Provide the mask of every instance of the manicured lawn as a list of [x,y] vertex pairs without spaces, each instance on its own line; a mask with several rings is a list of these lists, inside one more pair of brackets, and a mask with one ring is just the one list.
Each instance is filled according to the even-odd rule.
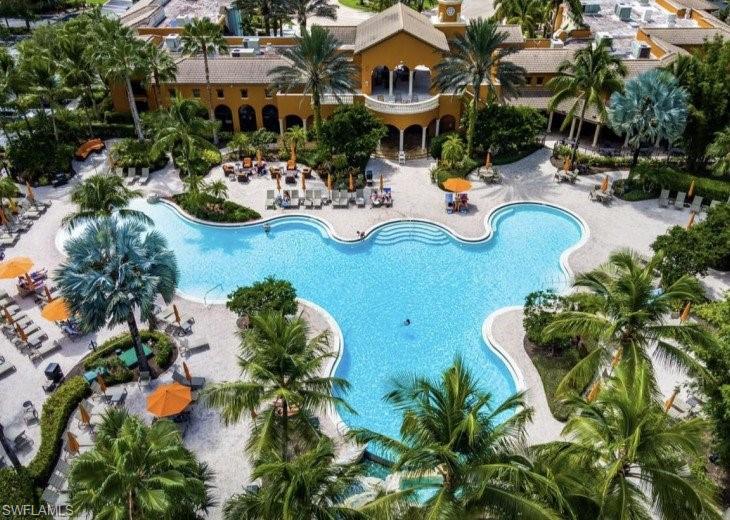
[[371,9],[366,5],[361,4],[360,0],[337,0],[344,6],[359,10],[366,11],[371,11]]
[[564,408],[555,398],[555,392],[559,383],[563,378],[575,364],[576,361],[573,355],[553,356],[549,356],[548,352],[536,349],[531,344],[526,344],[526,349],[541,378],[551,412],[555,418],[561,421],[567,420],[568,414]]

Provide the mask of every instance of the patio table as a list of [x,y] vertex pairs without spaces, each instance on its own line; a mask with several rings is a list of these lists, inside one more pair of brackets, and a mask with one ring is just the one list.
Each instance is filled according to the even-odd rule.
[[[136,353],[133,346],[118,356],[122,362],[126,367],[131,369],[137,366],[138,361]],[[142,345],[144,354],[147,358],[151,357],[153,353],[151,349],[145,344]]]

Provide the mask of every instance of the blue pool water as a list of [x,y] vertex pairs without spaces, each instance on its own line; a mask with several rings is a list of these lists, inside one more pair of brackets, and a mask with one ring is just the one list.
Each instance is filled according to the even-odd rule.
[[[584,230],[574,217],[558,209],[540,204],[517,204],[500,209],[492,218],[494,233],[491,239],[476,243],[461,242],[440,227],[428,224],[404,222],[384,225],[362,242],[343,243],[331,238],[322,223],[302,217],[290,217],[272,221],[268,236],[261,225],[229,228],[201,225],[187,220],[168,205],[135,201],[132,206],[147,213],[175,251],[181,272],[179,291],[187,296],[221,301],[235,288],[272,276],[292,281],[299,296],[320,305],[334,317],[343,332],[346,347],[335,374],[348,380],[353,387],[346,397],[358,415],[340,411],[344,422],[353,427],[366,427],[397,437],[401,416],[381,400],[393,380],[410,373],[436,377],[459,353],[498,402],[516,390],[516,383],[504,360],[483,341],[481,329],[486,316],[499,308],[522,304],[526,295],[533,290],[549,288],[562,289],[567,281],[560,264],[560,254],[579,241]],[[402,325],[405,319],[411,319],[411,326]],[[340,218],[347,218],[348,211],[341,212]]]

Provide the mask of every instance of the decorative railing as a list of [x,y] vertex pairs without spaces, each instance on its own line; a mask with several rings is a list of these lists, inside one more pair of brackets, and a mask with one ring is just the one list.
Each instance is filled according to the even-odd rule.
[[[333,94],[320,94],[320,104],[326,105],[353,104],[355,95],[353,94],[341,94],[337,96]],[[311,103],[311,97],[309,94],[295,93],[282,93],[280,92],[275,95],[282,98],[291,97],[306,98],[307,103]]]
[[387,114],[414,114],[426,112],[438,108],[439,104],[439,96],[437,95],[421,101],[413,102],[408,102],[382,101],[370,96],[365,95],[364,98],[366,107],[377,112]]

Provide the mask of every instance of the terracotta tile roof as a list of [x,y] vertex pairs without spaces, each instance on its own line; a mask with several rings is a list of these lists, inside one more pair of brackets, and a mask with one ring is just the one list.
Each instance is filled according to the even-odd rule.
[[730,40],[730,31],[719,28],[684,28],[680,29],[666,28],[644,28],[643,31],[653,38],[658,38],[670,44],[679,46],[686,45],[702,45],[706,40],[711,41],[718,35]]
[[[246,58],[220,57],[209,60],[210,78],[212,84],[270,84],[269,74],[275,67],[288,64],[287,60],[278,55],[270,57],[261,56],[252,58]],[[185,58],[177,63],[178,68],[175,82],[181,84],[205,84],[204,61],[200,58]]]
[[677,0],[678,3],[688,8],[699,10],[714,11],[718,10],[721,8],[716,4],[707,0]]
[[562,62],[566,60],[570,60],[578,49],[574,48],[562,49],[538,48],[527,48],[508,55],[504,59],[524,68],[528,74],[549,73],[555,73]]
[[445,51],[449,49],[446,37],[443,32],[437,29],[425,15],[421,14],[399,2],[387,9],[371,17],[357,26],[354,47],[354,52],[358,53],[402,31],[411,35],[439,50]]
[[355,44],[355,41],[357,26],[345,26],[331,25],[321,26],[332,34],[343,46],[351,46]]
[[520,44],[524,42],[524,37],[522,33],[521,27],[518,25],[502,25],[499,27],[499,31],[508,33],[508,36],[504,43],[511,44]]

